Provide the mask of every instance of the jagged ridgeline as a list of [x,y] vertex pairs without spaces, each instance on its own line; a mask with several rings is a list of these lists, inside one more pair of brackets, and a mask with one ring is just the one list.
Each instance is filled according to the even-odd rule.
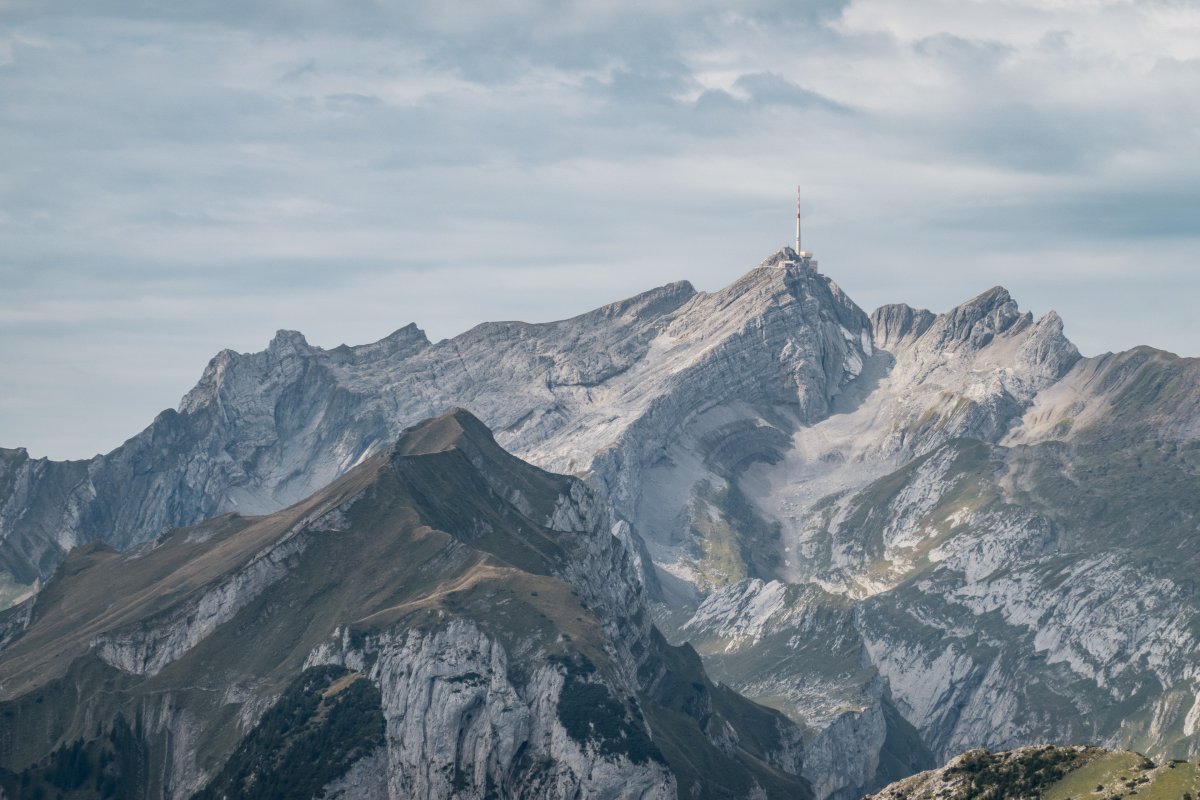
[[391,449],[371,458],[302,503],[263,518],[229,514],[169,533],[122,553],[97,543],[72,552],[37,596],[3,615],[6,641],[0,662],[0,786],[13,797],[193,797],[197,798],[364,797],[812,797],[801,770],[801,731],[784,716],[710,683],[693,650],[669,646],[653,626],[634,569],[602,506],[581,481],[532,468],[500,449],[483,423],[457,409],[406,432]]
[[[1200,557],[1195,522],[1200,513],[1200,363],[1147,348],[1083,359],[1052,311],[1036,319],[998,286],[941,315],[896,304],[866,314],[828,278],[783,250],[724,289],[709,293],[674,283],[568,320],[542,324],[487,323],[452,339],[433,343],[411,325],[372,345],[321,350],[295,332],[280,332],[263,353],[220,352],[182,402],[114,452],[81,462],[37,461],[21,450],[0,450],[0,592],[12,603],[51,575],[71,548],[98,542],[131,554],[170,527],[247,524],[221,514],[273,514],[388,454],[404,429],[456,405],[471,409],[510,452],[538,467],[583,478],[633,564],[618,580],[644,585],[648,606],[668,642],[693,644],[709,674],[729,688],[781,713],[804,732],[802,770],[816,797],[846,800],[979,747],[1000,750],[1046,741],[1127,747],[1159,759],[1200,757]],[[636,691],[612,689],[610,702],[580,694],[598,709],[626,708],[602,727],[631,737]],[[307,654],[243,701],[231,695],[229,710],[280,695],[307,662]],[[638,702],[652,741],[673,765],[647,707]],[[9,614],[8,630],[17,632],[34,606],[25,603]],[[99,549],[71,555],[70,564],[118,558]],[[677,704],[692,708],[688,680],[678,685]],[[96,637],[94,650],[118,652],[118,644]],[[607,661],[583,651],[602,677]]]

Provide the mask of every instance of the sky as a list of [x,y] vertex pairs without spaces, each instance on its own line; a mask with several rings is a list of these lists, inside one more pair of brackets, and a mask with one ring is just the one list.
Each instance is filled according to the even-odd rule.
[[1195,0],[749,0],[490,0],[192,2],[0,0],[0,447],[25,446],[34,457],[81,458],[112,449],[180,400],[218,350],[261,351],[277,329],[296,329],[323,348],[374,341],[413,321],[437,341],[489,319],[559,319],[673,280],[688,279],[700,290],[720,289],[792,239],[795,185],[805,189],[805,247],[864,310],[899,301],[941,312],[999,283],[1036,316],[1057,309],[1071,338],[1087,355],[1145,344],[1200,357],[1200,3]]

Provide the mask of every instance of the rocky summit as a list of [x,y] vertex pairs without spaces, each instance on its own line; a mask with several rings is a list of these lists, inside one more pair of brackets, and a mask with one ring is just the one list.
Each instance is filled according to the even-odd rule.
[[[417,600],[505,648],[523,647],[565,686],[603,684],[626,727],[617,739],[644,735],[660,755],[637,764],[642,785],[670,793],[811,791],[816,798],[854,798],[978,748],[999,752],[1047,742],[1135,750],[1159,761],[1200,758],[1200,547],[1200,362],[1147,348],[1082,358],[1052,311],[1036,319],[998,286],[944,313],[891,304],[866,314],[830,279],[785,248],[719,292],[699,292],[681,281],[573,318],[544,324],[488,322],[452,339],[432,343],[412,324],[373,344],[324,350],[285,330],[262,353],[219,353],[181,403],[112,453],[73,463],[32,459],[21,449],[0,450],[0,590],[13,608],[4,616],[0,673],[10,703],[25,703],[42,680],[83,681],[65,669],[111,670],[150,685],[231,631],[245,610],[229,588],[203,602],[179,570],[208,568],[232,581],[234,553],[283,517],[404,458],[403,449],[437,436],[408,429],[428,417],[490,427],[496,443],[468,458],[485,483],[538,468],[565,475],[555,497],[584,492],[605,572],[580,555],[558,557],[496,523],[465,517],[421,523],[508,566],[574,587],[596,629],[587,636],[526,595],[509,631],[546,616],[546,636],[520,645],[487,628],[486,614],[445,608],[442,591],[467,571],[365,595],[368,577],[332,572],[309,600],[263,601],[265,608],[341,609],[311,638],[292,635],[284,661],[230,666],[225,717],[201,714],[207,733],[170,753],[195,752],[198,762],[171,766],[173,797],[238,779],[226,758],[284,696],[323,710],[350,685],[381,692],[388,765],[394,754],[388,692],[353,625]],[[556,771],[541,784],[497,739],[474,745],[474,787],[574,787],[584,796],[606,796]],[[163,697],[161,686],[87,718],[124,719],[147,743],[175,717],[139,698]],[[552,492],[490,484],[487,495],[550,531]],[[670,718],[715,749],[716,774],[688,767],[661,733]],[[15,779],[46,781],[49,754],[9,746],[4,765]],[[82,722],[38,717],[56,747],[81,747],[98,760]],[[641,663],[653,656],[667,673],[693,676],[655,701]],[[421,501],[448,513],[462,487],[458,478],[422,490]],[[439,764],[460,763],[462,725],[433,726],[446,743]],[[421,779],[432,795],[469,796],[455,766],[447,783]],[[371,564],[412,561],[408,540],[389,551],[363,550]],[[258,565],[248,583],[290,573],[291,554]],[[205,661],[214,670],[231,657],[229,644]],[[525,673],[509,682],[518,697],[529,691]],[[709,700],[685,699],[693,682]]]

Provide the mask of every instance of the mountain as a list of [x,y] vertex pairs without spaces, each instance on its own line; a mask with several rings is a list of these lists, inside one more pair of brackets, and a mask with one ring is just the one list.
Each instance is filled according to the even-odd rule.
[[98,541],[73,550],[39,593],[0,617],[0,785],[14,797],[45,791],[61,797],[630,797],[811,797],[800,771],[801,733],[785,718],[708,681],[693,650],[668,645],[652,624],[635,571],[602,506],[582,481],[541,471],[507,454],[478,419],[460,409],[406,430],[396,443],[305,500],[270,516],[223,515],[119,553]]
[[[657,561],[723,580],[745,574],[747,553],[699,553],[705,542],[659,525],[665,495],[682,509],[696,480],[719,475],[755,458],[769,457],[788,439],[785,431],[826,416],[833,396],[857,373],[869,345],[869,319],[828,279],[808,269],[778,267],[771,262],[717,294],[698,293],[687,283],[674,283],[567,321],[536,325],[512,322],[483,324],[451,340],[431,344],[412,324],[371,345],[323,350],[309,345],[299,333],[281,331],[262,354],[219,353],[181,403],[112,453],[81,462],[33,460],[22,450],[6,450],[0,460],[0,565],[22,584],[47,575],[70,547],[100,538],[121,549],[151,539],[166,527],[190,524],[222,512],[269,513],[311,494],[394,440],[404,428],[453,406],[468,407],[490,426],[506,449],[546,469],[592,475],[631,522],[647,532]],[[647,492],[640,474],[657,465],[648,479],[655,491]]]
[[712,677],[804,726],[804,773],[818,798],[849,798],[977,747],[1002,750],[1043,741],[1086,742],[1174,757],[1200,757],[1200,618],[1196,588],[1200,362],[1145,348],[1082,359],[1053,311],[1036,320],[999,286],[942,314],[893,304],[866,315],[831,281],[785,248],[720,292],[697,292],[687,283],[671,284],[572,319],[545,324],[487,323],[455,338],[432,344],[412,325],[375,344],[322,350],[282,331],[262,354],[219,353],[181,404],[114,452],[83,463],[33,460],[20,450],[0,451],[0,562],[12,576],[10,594],[49,574],[70,547],[100,539],[122,551],[152,540],[163,530],[227,512],[269,513],[304,497],[387,450],[406,426],[460,404],[478,414],[508,451],[541,467],[582,477],[611,515],[614,533],[632,555],[658,625],[669,642],[693,644]]
[[[1200,622],[1196,597],[1197,553],[1197,362],[1144,348],[1082,360],[1061,335],[1061,322],[1051,314],[1037,322],[1019,314],[1005,292],[993,290],[942,316],[890,306],[872,315],[875,342],[888,359],[886,372],[856,406],[796,433],[790,453],[778,463],[757,466],[742,479],[754,507],[780,525],[780,537],[792,559],[777,579],[737,582],[709,595],[679,633],[706,655],[711,673],[749,695],[783,708],[823,710],[810,675],[819,675],[830,715],[848,707],[864,718],[885,713],[890,702],[940,762],[972,746],[1001,749],[1039,741],[1094,742],[1174,757],[1200,756]],[[791,643],[816,625],[829,647]]]
[[1041,745],[994,753],[981,749],[972,750],[952,760],[942,768],[925,772],[897,782],[869,796],[865,800],[1069,800],[1086,797],[1098,800],[1137,797],[1147,800],[1186,800],[1200,793],[1200,766],[1184,761],[1169,761],[1157,764],[1138,753],[1079,746],[1069,747]]

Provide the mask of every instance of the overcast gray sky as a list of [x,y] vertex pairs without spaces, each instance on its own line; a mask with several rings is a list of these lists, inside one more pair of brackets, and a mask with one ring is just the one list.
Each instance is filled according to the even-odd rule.
[[278,328],[298,329],[319,346],[372,341],[413,320],[437,340],[489,319],[559,319],[668,281],[687,277],[700,289],[720,288],[790,240],[794,185],[806,187],[806,247],[863,308],[896,301],[942,310],[999,283],[1036,315],[1055,308],[1085,354],[1146,344],[1200,356],[1200,5],[1194,0],[820,0],[816,2],[673,0],[414,2],[203,2],[0,0],[0,446],[27,446],[34,456],[84,457],[116,446],[180,398],[219,349],[260,350]]

